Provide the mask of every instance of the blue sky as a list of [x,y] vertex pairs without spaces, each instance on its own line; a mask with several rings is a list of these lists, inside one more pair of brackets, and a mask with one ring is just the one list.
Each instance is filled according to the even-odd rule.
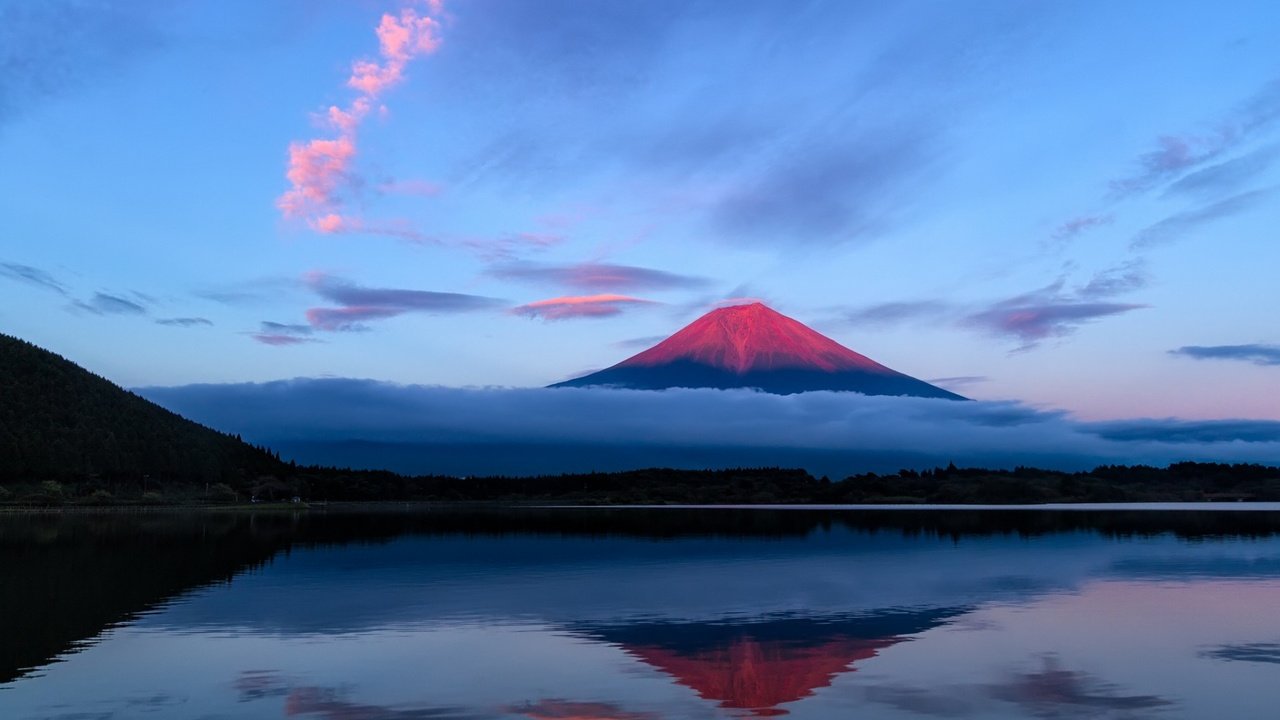
[[[0,2],[0,329],[59,352],[127,387],[331,376],[444,386],[539,386],[617,362],[729,298],[756,297],[888,366],[983,400],[1011,400],[1091,421],[1138,417],[1280,419],[1279,244],[1280,10],[1273,2],[1193,3],[524,2],[511,0],[424,2]],[[317,140],[350,143],[339,170],[291,182],[290,150]],[[348,130],[326,119],[330,106],[355,116]],[[298,189],[316,192],[301,210],[285,200]],[[358,61],[382,74],[360,86]]]

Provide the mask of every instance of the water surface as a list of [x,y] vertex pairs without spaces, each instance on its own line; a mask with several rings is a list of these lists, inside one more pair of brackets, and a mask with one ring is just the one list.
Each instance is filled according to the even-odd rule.
[[78,720],[117,718],[310,718],[340,720],[457,718],[641,720],[778,716],[904,718],[938,717],[1273,718],[1280,689],[1280,512],[678,510],[541,510],[371,514],[97,514],[0,517],[0,718]]

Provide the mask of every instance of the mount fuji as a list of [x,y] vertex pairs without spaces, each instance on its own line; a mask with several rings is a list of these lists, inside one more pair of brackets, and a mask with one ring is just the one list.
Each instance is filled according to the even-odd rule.
[[555,384],[550,387],[579,387],[602,386],[637,389],[694,388],[752,388],[775,394],[791,394],[819,390],[856,392],[868,395],[896,395],[965,400],[961,396],[889,368],[851,350],[799,322],[758,303],[718,308],[704,315],[660,343],[613,366],[585,376]]

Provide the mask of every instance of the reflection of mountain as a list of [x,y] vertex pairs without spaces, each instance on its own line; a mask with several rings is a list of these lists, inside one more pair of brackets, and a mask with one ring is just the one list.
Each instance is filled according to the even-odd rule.
[[816,690],[829,686],[837,675],[855,670],[854,664],[875,657],[881,650],[907,640],[909,636],[943,624],[962,609],[935,609],[924,611],[887,611],[870,615],[845,618],[784,618],[732,623],[667,623],[637,624],[588,630],[585,634],[619,645],[630,655],[667,674],[702,697],[726,709],[745,710],[762,717],[788,714],[779,706],[811,696]]

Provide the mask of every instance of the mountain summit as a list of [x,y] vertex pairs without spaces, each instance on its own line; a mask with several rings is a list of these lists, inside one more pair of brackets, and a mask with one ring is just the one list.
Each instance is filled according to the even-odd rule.
[[801,323],[759,303],[723,307],[707,313],[662,342],[607,369],[551,386],[556,387],[606,386],[639,389],[658,389],[678,387],[755,388],[778,395],[820,390],[851,391],[871,395],[901,395],[955,399],[960,396],[891,369],[845,347]]

